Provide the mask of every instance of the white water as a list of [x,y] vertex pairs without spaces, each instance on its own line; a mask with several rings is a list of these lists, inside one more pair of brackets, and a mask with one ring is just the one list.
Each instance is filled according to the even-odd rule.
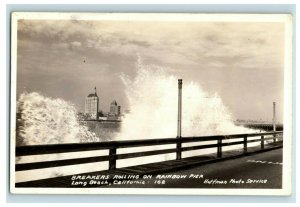
[[[177,79],[180,77],[171,76],[164,72],[164,69],[157,66],[149,65],[145,65],[138,61],[136,65],[137,69],[137,74],[133,80],[123,75],[122,79],[125,84],[127,98],[129,102],[130,112],[123,120],[122,125],[122,131],[118,137],[118,139],[163,138],[177,137],[177,104],[178,98]],[[182,136],[199,136],[223,134],[245,133],[253,130],[243,127],[235,126],[232,119],[231,114],[220,98],[217,93],[213,94],[206,93],[198,84],[191,82],[185,82],[183,79],[182,100]]]
[[[177,77],[167,74],[163,68],[153,65],[144,65],[140,59],[136,62],[137,74],[133,80],[126,76],[121,77],[125,85],[126,93],[130,108],[130,113],[125,116],[123,120],[121,133],[117,136],[117,140],[125,140],[161,138],[173,138],[177,136],[177,126],[178,88],[177,84],[179,77]],[[211,94],[207,93],[198,84],[191,82],[185,82],[183,79],[182,96],[182,137],[195,136],[218,135],[248,133],[253,133],[258,131],[243,127],[234,125],[231,114],[227,107],[223,104],[222,100],[217,93]],[[164,156],[160,155],[142,158],[134,158],[130,160],[117,160],[118,167],[124,167],[130,165],[129,162],[133,165],[156,161],[170,160],[175,158],[175,152]],[[206,149],[206,150],[187,152],[183,153],[184,157],[211,153],[216,151],[216,149]],[[123,153],[137,151],[145,151],[144,147],[132,149],[119,149],[117,153]],[[172,148],[176,145],[147,147],[146,150]],[[239,146],[224,147],[225,151],[236,148]],[[182,146],[190,146],[193,144],[185,144]],[[207,142],[204,144],[212,144],[212,142]]]
[[[67,143],[90,142],[99,141],[99,139],[94,132],[89,131],[87,127],[78,122],[77,112],[73,104],[61,99],[55,99],[47,97],[35,92],[30,93],[24,93],[20,95],[17,105],[17,111],[22,114],[21,120],[18,120],[19,127],[18,131],[17,142],[23,145],[35,145],[54,144]],[[88,164],[91,166],[78,165],[74,168],[73,166],[66,167],[62,170],[61,168],[56,168],[22,171],[16,173],[16,181],[18,182],[57,176],[60,175],[71,174],[77,171],[81,172],[95,168],[95,165]],[[40,161],[66,159],[69,158],[92,156],[105,154],[101,151],[96,151],[88,153],[68,153],[45,155],[28,156],[18,157],[16,160],[17,163],[27,163]],[[104,168],[108,163],[102,163],[99,167]]]
[[79,142],[86,142],[97,141],[98,139],[94,133],[89,131],[87,127],[79,124],[77,116],[77,112],[73,104],[60,99],[54,99],[47,97],[35,92],[30,93],[24,93],[20,95],[17,106],[22,115],[22,126],[20,126],[20,138],[25,145],[48,144],[68,143]]
[[[163,68],[151,65],[145,65],[139,60],[136,65],[137,75],[132,79],[123,75],[121,78],[125,85],[125,90],[128,100],[130,108],[130,113],[125,116],[122,122],[121,132],[115,138],[115,140],[128,140],[152,138],[169,138],[176,137],[177,127],[177,97],[178,93],[177,84],[178,77],[168,75]],[[76,113],[76,109],[72,104],[61,99],[53,99],[34,92],[32,93],[22,93],[18,101],[18,111],[22,112],[22,117],[19,137],[25,145],[68,143],[97,141],[101,141],[101,137],[97,137],[94,132],[90,132],[87,127],[79,124]],[[242,127],[235,126],[232,119],[230,112],[217,93],[213,94],[209,94],[202,89],[200,85],[190,82],[183,81],[183,87],[182,136],[199,136],[225,134],[252,133],[256,131]],[[62,168],[56,168],[40,170],[36,170],[34,179],[39,179],[48,177],[100,170],[107,168],[107,163],[93,163],[85,165],[76,165],[76,167],[70,166]],[[20,163],[53,159],[62,159],[76,156],[78,157],[107,154],[107,151],[95,151],[91,152],[66,154],[22,157],[16,161]],[[139,164],[154,160],[159,161],[163,160],[174,159],[174,152],[172,155],[148,157],[146,158],[137,158],[130,161],[126,160],[121,160],[117,162],[117,167],[121,167],[131,165],[127,163]],[[33,179],[30,171],[17,172],[16,177],[17,182],[29,180]],[[129,152],[133,150],[145,150],[145,148],[137,148],[135,149],[126,149],[118,150],[118,153],[122,153]],[[147,150],[170,147],[174,147],[174,145],[160,147],[147,148]],[[205,153],[215,152],[215,148],[201,151]]]

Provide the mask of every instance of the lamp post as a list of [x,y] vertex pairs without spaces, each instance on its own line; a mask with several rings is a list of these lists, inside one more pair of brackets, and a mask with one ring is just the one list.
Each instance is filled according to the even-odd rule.
[[[178,112],[177,129],[177,138],[180,139],[181,139],[181,127],[182,123],[181,125],[182,117],[182,79],[178,79]],[[176,159],[179,160],[181,159],[181,142],[178,142],[177,145]]]
[[[273,102],[273,131],[276,132],[276,102]],[[274,138],[273,141],[276,142],[276,136],[274,133],[273,138]]]
[[273,131],[276,132],[276,102],[273,102]]

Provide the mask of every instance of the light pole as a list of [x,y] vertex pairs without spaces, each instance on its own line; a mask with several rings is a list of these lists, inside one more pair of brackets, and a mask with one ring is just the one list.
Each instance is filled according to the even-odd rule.
[[[181,139],[181,128],[182,122],[181,124],[182,118],[182,79],[178,79],[178,113],[177,130],[177,138],[180,139]],[[181,143],[180,140],[177,144],[177,146],[176,159],[179,160],[181,159]]]
[[[273,102],[273,131],[276,132],[276,102]],[[276,136],[274,133],[273,137],[274,137],[273,141],[276,142]]]
[[273,131],[276,132],[276,102],[273,102]]

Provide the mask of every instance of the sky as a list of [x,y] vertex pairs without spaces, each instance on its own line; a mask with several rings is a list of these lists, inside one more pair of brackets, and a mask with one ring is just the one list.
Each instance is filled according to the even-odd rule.
[[79,111],[83,111],[85,97],[94,91],[95,85],[100,99],[100,109],[108,112],[110,102],[115,100],[121,105],[123,110],[127,109],[128,105],[124,90],[124,85],[120,79],[121,73],[133,78],[136,73],[135,64],[140,56],[146,64],[154,64],[165,68],[168,74],[182,77],[184,81],[192,81],[199,84],[206,91],[213,94],[217,93],[231,112],[235,119],[246,119],[272,121],[272,104],[274,100],[277,105],[277,120],[282,123],[283,113],[284,35],[284,27],[283,23],[259,22],[177,22],[147,21],[116,21],[66,20],[28,20],[20,19],[18,23],[17,50],[17,96],[25,91],[30,92],[35,91],[52,98],[62,98],[75,104]]

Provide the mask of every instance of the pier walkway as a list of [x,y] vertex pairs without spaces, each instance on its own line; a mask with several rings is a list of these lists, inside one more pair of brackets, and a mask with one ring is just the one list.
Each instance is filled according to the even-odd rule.
[[[160,187],[167,188],[230,188],[235,189],[239,188],[272,189],[278,189],[282,188],[282,148],[258,153],[254,153],[248,156],[243,156],[225,160],[218,162],[205,163],[193,166],[186,169],[183,168],[179,170],[164,173],[152,176],[152,178],[146,180],[148,185],[144,186],[139,184],[109,185],[109,187],[118,188],[116,187],[129,188],[135,188],[139,187],[154,188]],[[183,179],[181,179],[182,176],[187,176]]]

